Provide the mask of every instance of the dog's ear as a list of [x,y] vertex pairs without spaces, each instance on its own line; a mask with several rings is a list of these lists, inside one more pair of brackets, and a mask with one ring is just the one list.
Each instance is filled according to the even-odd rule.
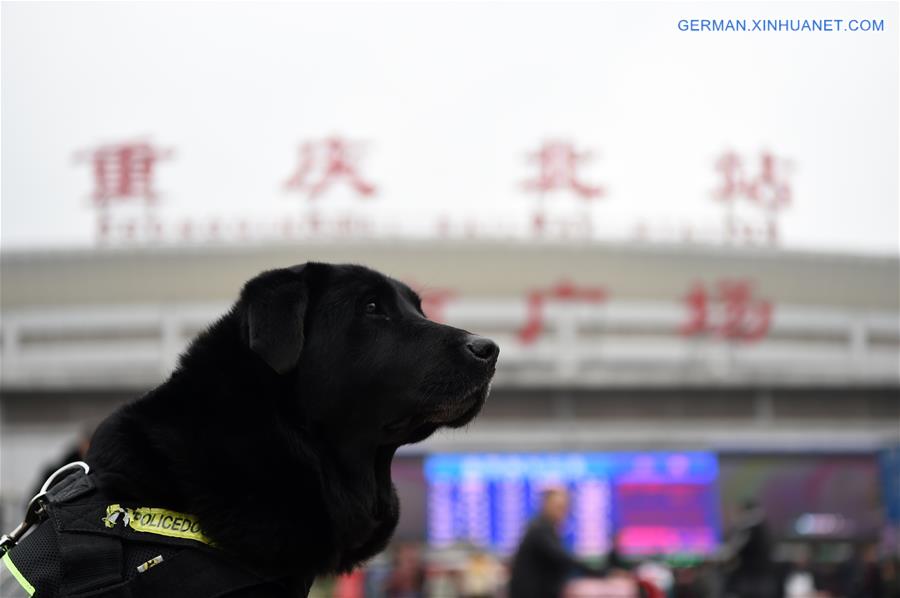
[[276,373],[285,374],[297,365],[304,342],[304,322],[309,296],[307,267],[301,266],[296,268],[268,271],[251,280],[244,288],[247,339],[250,349],[262,358]]

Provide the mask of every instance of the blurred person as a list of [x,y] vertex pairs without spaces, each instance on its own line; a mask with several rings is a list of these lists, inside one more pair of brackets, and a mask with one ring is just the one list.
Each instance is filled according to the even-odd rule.
[[787,598],[810,598],[816,596],[818,592],[816,579],[811,567],[810,562],[809,548],[805,545],[799,547],[788,572],[785,575],[783,595]]
[[671,568],[665,564],[657,560],[648,560],[641,563],[634,568],[634,575],[638,581],[642,592],[646,595],[656,595],[667,596],[674,592],[675,579]]
[[461,594],[463,598],[494,598],[503,580],[503,568],[492,555],[482,549],[476,549],[470,556],[463,571],[461,583]]
[[365,575],[363,569],[357,569],[351,572],[341,575],[336,579],[333,591],[333,598],[365,598]]
[[900,598],[900,561],[895,557],[888,557],[883,561],[881,569],[882,574],[882,578],[884,582],[884,594],[886,598]]
[[754,500],[748,500],[743,503],[737,526],[731,541],[733,558],[736,562],[727,584],[727,593],[742,598],[775,598],[780,595],[777,572],[772,561],[772,547],[764,511]]
[[472,546],[465,542],[458,541],[450,545],[442,547],[429,552],[424,587],[424,595],[428,598],[457,598],[460,593],[462,572],[465,568]]
[[702,561],[694,565],[673,570],[673,584],[670,595],[674,598],[719,598],[725,594],[723,588],[718,564],[712,561]]
[[785,598],[813,598],[818,595],[813,574],[809,571],[805,570],[797,570],[790,573],[785,581],[784,594]]
[[643,579],[638,579],[637,581],[639,594],[640,598],[665,598],[667,594],[660,589],[660,588],[650,581]]
[[699,585],[699,576],[697,570],[693,567],[684,567],[673,570],[674,579],[673,594],[674,598],[701,598],[705,595],[701,593]]
[[509,598],[555,598],[560,596],[567,578],[574,573],[580,573],[586,575],[598,575],[600,572],[580,562],[564,548],[558,529],[565,520],[568,512],[569,502],[568,494],[562,489],[550,489],[543,493],[541,511],[530,523],[514,556],[509,587]]
[[398,545],[395,552],[393,567],[387,579],[385,586],[385,597],[390,598],[420,598],[423,594],[423,589],[425,581],[425,570],[422,560],[421,548],[416,544],[409,543]]
[[380,597],[384,595],[385,588],[392,570],[393,560],[387,550],[383,551],[371,559],[365,566],[365,578],[364,585],[366,597]]
[[848,598],[880,598],[886,594],[885,584],[882,575],[882,569],[879,562],[877,545],[869,544],[855,554],[853,559],[849,562],[844,579],[842,594]]

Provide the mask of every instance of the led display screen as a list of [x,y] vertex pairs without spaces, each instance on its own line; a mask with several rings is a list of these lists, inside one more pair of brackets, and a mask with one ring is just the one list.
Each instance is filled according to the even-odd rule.
[[720,542],[720,522],[717,486],[718,466],[715,454],[698,452],[676,453],[645,453],[485,454],[439,454],[427,458],[424,465],[428,488],[427,520],[429,544],[438,547],[466,542],[509,555],[515,548],[528,522],[538,512],[542,491],[552,487],[567,488],[571,500],[568,518],[561,531],[565,544],[578,555],[596,556],[608,553],[616,537],[621,552],[628,554],[710,554]]

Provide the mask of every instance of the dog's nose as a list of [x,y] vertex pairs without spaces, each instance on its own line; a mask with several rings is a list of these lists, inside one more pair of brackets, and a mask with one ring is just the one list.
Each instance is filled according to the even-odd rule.
[[470,353],[480,360],[487,361],[491,361],[495,360],[499,352],[499,348],[494,342],[487,338],[472,335],[467,339],[466,347]]

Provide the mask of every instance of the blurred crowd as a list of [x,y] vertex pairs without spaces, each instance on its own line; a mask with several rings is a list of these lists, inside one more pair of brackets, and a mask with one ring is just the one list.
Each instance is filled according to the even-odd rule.
[[[757,578],[762,589],[730,586],[734,570],[725,564],[709,561],[680,564],[652,558],[635,560],[625,569],[609,568],[605,575],[593,576],[570,574],[560,598],[729,598],[880,598],[900,598],[900,565],[896,558],[878,558],[873,547],[866,547],[847,561],[815,563],[804,561],[783,563],[775,562],[770,572]],[[462,545],[440,550],[431,550],[418,543],[399,543],[358,571],[342,578],[318,580],[311,597],[320,598],[513,598],[509,593],[510,567],[508,561],[472,546]]]
[[776,598],[900,598],[900,568],[896,554],[882,555],[874,542],[855,548],[848,558],[838,561],[812,560],[811,545],[794,545],[792,560],[777,560],[763,511],[751,501],[742,506],[743,516],[716,558],[691,562],[622,554],[615,543],[603,560],[585,562],[566,552],[557,530],[567,514],[568,500],[563,491],[549,491],[545,496],[540,514],[531,522],[513,556],[506,560],[476,546],[461,544],[435,551],[415,542],[399,542],[364,568],[341,578],[318,581],[311,596],[321,598]]

